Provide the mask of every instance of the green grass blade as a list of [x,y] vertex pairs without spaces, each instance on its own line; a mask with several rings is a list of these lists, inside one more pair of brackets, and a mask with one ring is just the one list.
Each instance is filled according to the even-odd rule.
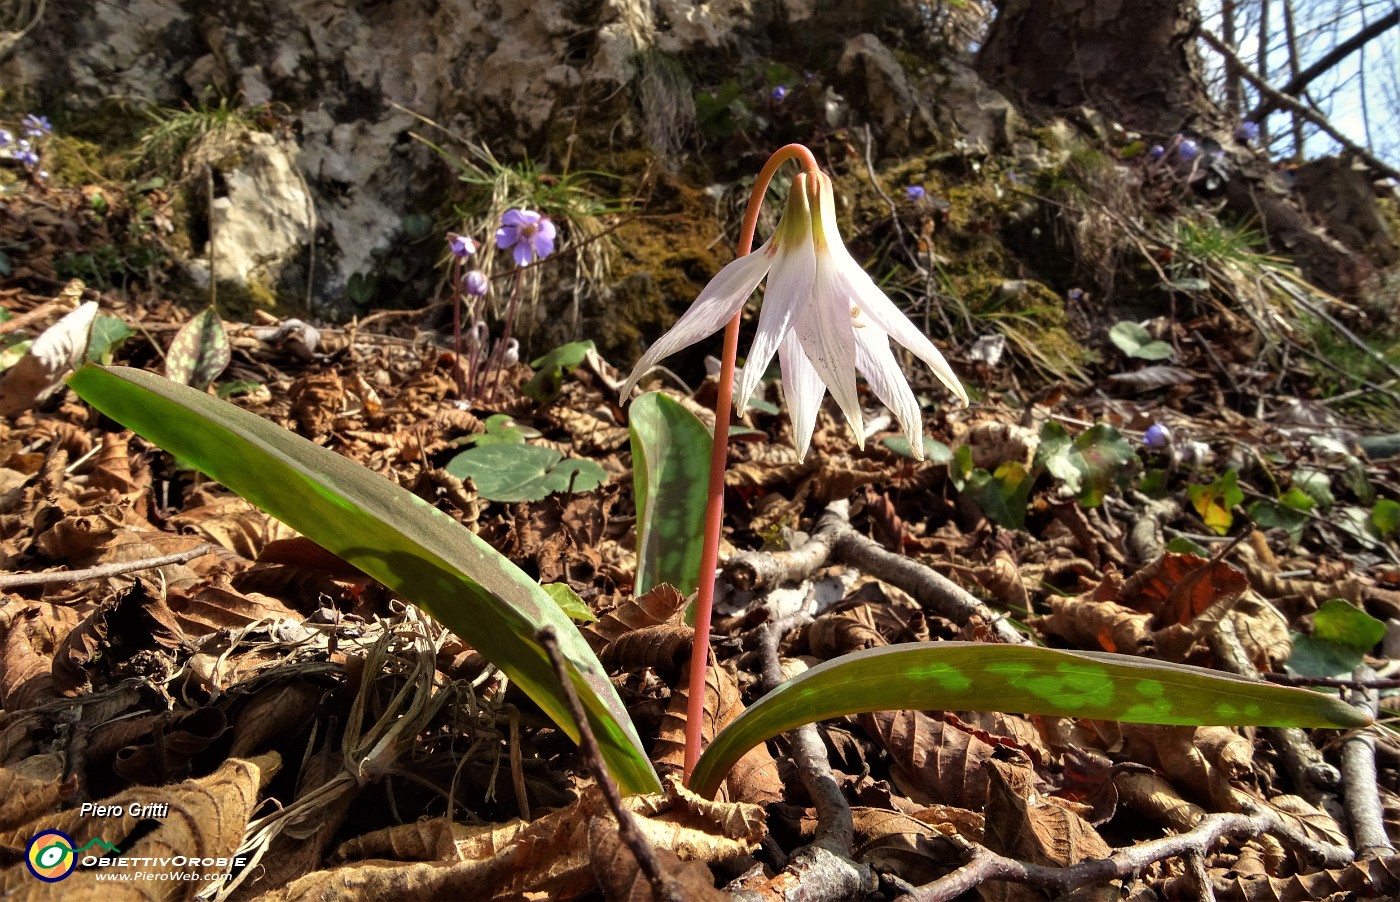
[[70,377],[69,385],[98,410],[171,452],[424,609],[499,667],[575,740],[579,736],[550,663],[533,636],[539,626],[551,624],[575,673],[575,684],[611,772],[625,793],[659,792],[660,786],[622,703],[599,662],[578,631],[544,590],[493,548],[418,497],[353,462],[235,406],[157,376],[136,369],[88,365]]
[[750,748],[796,726],[846,715],[892,709],[1015,712],[1158,724],[1291,726],[1353,728],[1371,724],[1369,716],[1335,698],[1311,691],[1267,684],[1216,671],[1116,654],[962,642],[898,644],[850,654],[819,665],[777,687],[729,724],[702,754],[691,777],[690,789],[711,798],[729,769]]
[[637,511],[637,547],[638,569],[634,594],[639,596],[660,583],[670,583],[686,595],[696,590],[700,565],[704,517],[707,498],[711,433],[697,417],[673,399],[656,391],[640,396],[631,403],[629,424]]

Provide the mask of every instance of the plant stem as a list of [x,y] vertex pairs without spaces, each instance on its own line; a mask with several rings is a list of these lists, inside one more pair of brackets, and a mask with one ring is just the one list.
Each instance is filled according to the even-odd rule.
[[501,378],[501,371],[504,367],[505,348],[511,337],[513,322],[516,315],[519,299],[522,292],[524,274],[522,268],[516,267],[512,291],[504,324],[502,337],[493,349],[490,359],[490,366],[494,368],[495,376],[486,400],[493,400]]
[[[722,533],[724,482],[732,404],[733,383],[742,313],[742,308],[726,326],[715,407],[715,420],[702,551],[694,617],[694,635],[689,675],[684,764],[684,772],[687,783],[700,754],[705,704],[706,673],[710,648],[710,632],[719,544]],[[759,212],[769,184],[778,167],[790,159],[797,159],[806,171],[817,171],[819,167],[811,151],[798,143],[779,148],[768,160],[754,183],[741,230],[737,256],[742,257],[751,252]]]
[[453,362],[454,376],[459,398],[465,398],[465,383],[461,358],[461,310],[462,304],[461,294],[462,290],[461,281],[461,258],[454,254],[451,279],[452,283],[453,329],[453,347],[454,355]]

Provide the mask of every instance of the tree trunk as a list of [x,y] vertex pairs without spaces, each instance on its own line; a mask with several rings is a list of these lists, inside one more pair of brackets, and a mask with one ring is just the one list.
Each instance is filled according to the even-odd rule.
[[[1195,0],[1003,0],[977,61],[977,68],[991,84],[1021,99],[1029,107],[1054,112],[1090,107],[1128,127],[1160,140],[1182,131],[1202,134],[1230,148],[1234,122],[1207,96],[1195,42],[1200,18]],[[1260,222],[1274,249],[1292,256],[1317,285],[1333,293],[1354,297],[1374,269],[1367,260],[1314,227],[1294,200],[1271,186],[1265,159],[1235,146],[1229,151],[1235,170],[1222,192],[1229,208],[1240,217]]]
[[976,63],[981,74],[996,86],[1036,106],[1060,111],[1088,105],[1132,129],[1163,137],[1187,128],[1208,131],[1223,123],[1222,114],[1205,93],[1193,37],[1199,21],[1196,3],[1184,0],[1003,0]]

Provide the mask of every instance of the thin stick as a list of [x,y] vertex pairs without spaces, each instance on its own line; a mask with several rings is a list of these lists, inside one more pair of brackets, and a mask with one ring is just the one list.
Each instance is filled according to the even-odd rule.
[[0,590],[40,585],[75,583],[86,580],[106,578],[132,572],[186,562],[218,550],[220,546],[205,543],[186,550],[152,558],[106,564],[83,569],[25,573],[0,574]]
[[[713,437],[704,533],[694,619],[695,630],[690,671],[684,762],[684,774],[687,782],[700,754],[710,633],[719,544],[722,532],[724,483],[739,332],[743,307],[726,326],[715,410],[716,418]],[[742,257],[751,252],[759,211],[769,183],[778,167],[790,159],[798,159],[807,171],[819,169],[810,149],[794,143],[779,149],[768,160],[755,182],[745,214],[737,256]]]
[[654,850],[642,832],[635,814],[624,806],[617,786],[609,774],[579,698],[552,627],[546,626],[536,631],[536,639],[544,649],[560,682],[568,707],[579,731],[579,745],[618,824],[619,837],[631,850],[639,867],[649,882],[656,898],[665,902],[684,902],[684,898],[676,884],[663,870]]
[[[1355,730],[1342,742],[1340,764],[1343,800],[1358,858],[1367,859],[1394,855],[1395,851],[1386,832],[1381,800],[1377,790],[1377,771],[1375,759],[1375,737],[1370,730]],[[1376,716],[1378,712],[1378,694],[1375,690],[1357,689],[1349,693],[1347,701],[1353,706]],[[1374,676],[1374,670],[1363,664],[1353,672],[1353,677],[1361,683]]]

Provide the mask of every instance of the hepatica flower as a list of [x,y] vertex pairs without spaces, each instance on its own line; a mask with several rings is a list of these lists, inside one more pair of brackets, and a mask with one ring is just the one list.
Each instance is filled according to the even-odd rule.
[[517,265],[525,266],[537,259],[543,259],[553,252],[556,229],[550,218],[535,211],[511,208],[502,215],[502,225],[496,232],[496,242],[499,249],[510,251]]
[[809,170],[795,176],[785,211],[773,235],[761,247],[723,267],[688,310],[642,357],[621,390],[624,400],[641,376],[660,360],[722,328],[738,312],[765,276],[769,278],[754,341],[735,389],[735,409],[743,410],[776,352],[780,363],[784,390],[791,413],[799,455],[806,456],[824,392],[829,389],[863,447],[863,422],[856,386],[856,370],[864,376],[875,395],[894,412],[917,454],[922,448],[920,408],[888,343],[891,337],[920,357],[965,406],[968,396],[942,355],[879,289],[844,247],[837,230],[832,181],[823,172]]

